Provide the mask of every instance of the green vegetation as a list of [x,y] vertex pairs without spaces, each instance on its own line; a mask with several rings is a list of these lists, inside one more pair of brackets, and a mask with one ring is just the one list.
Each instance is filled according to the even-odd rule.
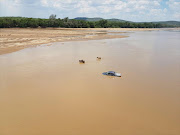
[[[89,21],[95,22],[93,21],[107,20],[109,22],[125,22],[134,23],[138,23],[136,22],[132,22],[124,20],[114,18],[110,19],[96,18],[92,18],[82,17],[78,17],[74,19],[78,20],[82,20]],[[162,27],[180,27],[180,22],[178,21],[160,21],[158,22],[149,22],[155,24],[157,25],[158,24],[162,25],[160,26]],[[141,24],[143,23],[147,23],[145,22],[137,22]]]
[[84,20],[84,18],[78,19],[71,19],[67,18],[61,19],[60,18],[56,19],[56,15],[52,15],[48,18],[50,19],[31,18],[17,17],[0,17],[0,28],[14,28],[16,27],[21,28],[25,28],[29,27],[33,28],[42,27],[40,28],[53,27],[72,28],[154,28],[173,27],[177,27],[177,25],[172,25],[169,23],[167,24],[163,22],[163,23],[154,22],[148,23],[140,23],[130,22],[122,20],[112,19],[107,20],[98,18],[98,21],[92,21]]
[[74,19],[79,20],[92,21],[98,21],[102,20],[113,21],[118,21],[125,22],[125,20],[117,19],[116,18],[110,19],[105,19],[96,17],[94,18],[80,17],[78,17]]

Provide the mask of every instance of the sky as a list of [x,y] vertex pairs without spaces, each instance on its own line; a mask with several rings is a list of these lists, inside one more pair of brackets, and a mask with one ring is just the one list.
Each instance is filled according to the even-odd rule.
[[140,22],[144,21],[148,22],[153,21],[166,21],[173,20],[180,21],[180,0],[0,0],[0,16],[18,16],[27,17],[44,18],[48,18],[52,14],[56,14],[58,18],[63,18],[67,17],[71,18],[80,17],[101,17],[106,19],[115,18],[131,21]]

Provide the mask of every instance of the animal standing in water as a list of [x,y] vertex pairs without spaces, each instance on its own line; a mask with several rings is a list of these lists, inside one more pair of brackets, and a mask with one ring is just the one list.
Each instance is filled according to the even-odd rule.
[[79,60],[79,64],[80,63],[84,64],[86,62],[83,60]]

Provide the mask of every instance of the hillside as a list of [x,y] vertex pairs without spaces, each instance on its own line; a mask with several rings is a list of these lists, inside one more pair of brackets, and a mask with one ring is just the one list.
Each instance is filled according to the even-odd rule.
[[[73,19],[78,20],[92,21],[98,21],[103,20],[103,18],[98,17],[94,18],[80,17],[78,17]],[[105,19],[106,20],[111,21],[124,22],[126,21],[124,20],[113,18],[111,19]]]
[[[157,22],[151,22],[149,23],[158,24],[170,25],[173,26],[180,27],[180,21],[161,21]],[[96,21],[103,20],[103,19],[104,18],[92,18],[82,17],[78,17],[73,19],[78,20],[92,21]],[[129,21],[124,20],[113,18],[111,19],[104,19],[105,20],[116,22],[131,22]],[[136,23],[148,23],[146,22],[133,22]]]
[[78,20],[93,21],[99,21],[104,19],[102,18],[92,18],[82,17],[78,17],[73,19]]
[[171,25],[175,26],[180,27],[180,21],[161,21],[159,22],[152,22],[154,23],[158,23],[162,24]]

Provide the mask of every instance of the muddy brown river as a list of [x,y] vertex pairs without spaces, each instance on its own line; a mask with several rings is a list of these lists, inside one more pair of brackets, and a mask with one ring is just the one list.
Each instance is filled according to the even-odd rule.
[[[9,54],[0,55],[0,135],[179,135],[180,133],[180,31],[161,31],[127,32],[128,38],[99,40],[66,42],[62,43],[54,43],[51,46],[45,45],[29,48]],[[115,71],[123,74],[121,78],[101,75],[107,71]],[[79,64],[79,59],[83,59],[87,62],[84,64]],[[97,56],[102,57],[101,61],[96,59]]]

